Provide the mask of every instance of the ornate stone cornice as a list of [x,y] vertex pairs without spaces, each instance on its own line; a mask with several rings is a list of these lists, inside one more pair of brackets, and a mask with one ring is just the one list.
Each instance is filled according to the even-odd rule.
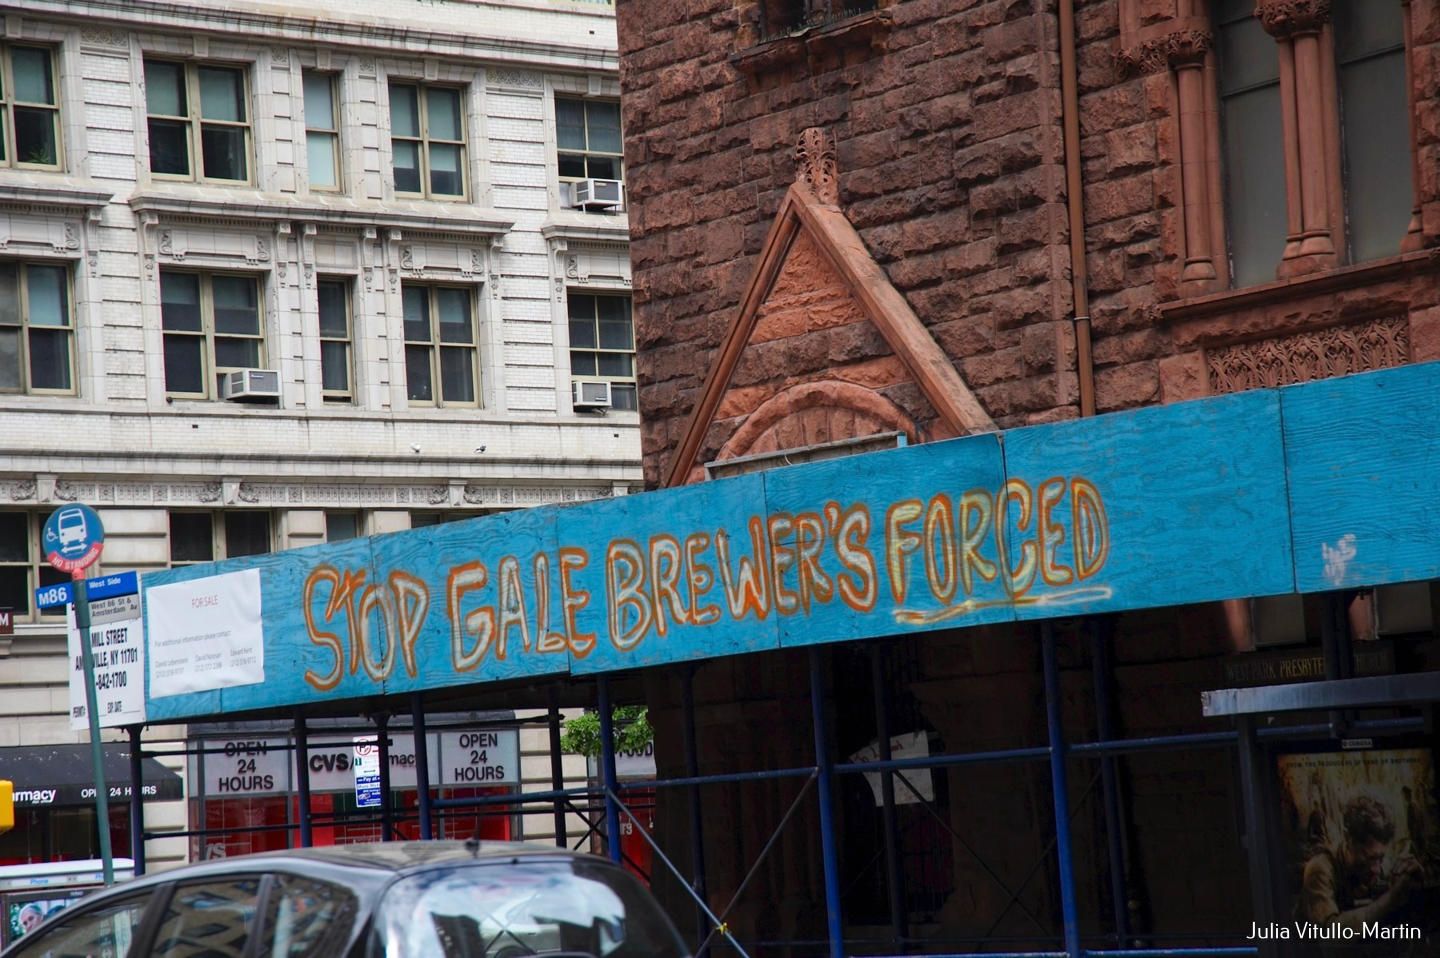
[[1213,45],[1214,37],[1210,31],[1192,29],[1180,29],[1115,52],[1114,59],[1118,70],[1124,76],[1133,76],[1157,73],[1170,69],[1201,63]]
[[1277,38],[1286,38],[1302,34],[1318,32],[1331,18],[1331,0],[1259,0],[1255,13],[1266,32]]
[[834,139],[826,129],[811,127],[802,132],[796,147],[797,183],[807,186],[821,203],[833,206],[839,206],[838,169]]
[[1281,386],[1397,366],[1409,362],[1409,324],[1405,316],[1380,318],[1357,324],[1334,327],[1256,342],[1225,346],[1206,350],[1212,393],[1218,394]]
[[16,479],[0,482],[0,504],[41,504],[77,501],[105,507],[214,507],[227,506],[303,509],[336,508],[417,508],[430,509],[459,506],[513,508],[609,498],[614,492],[610,485],[535,486],[514,484],[453,483],[435,482],[406,484],[263,482],[233,480],[156,482],[152,481],[71,480],[60,478],[41,490],[33,479]]

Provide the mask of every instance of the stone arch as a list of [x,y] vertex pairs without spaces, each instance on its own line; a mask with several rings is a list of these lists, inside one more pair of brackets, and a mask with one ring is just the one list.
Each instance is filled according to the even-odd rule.
[[920,440],[919,431],[913,419],[889,399],[870,389],[838,380],[823,380],[795,385],[772,397],[756,408],[723,446],[715,458],[722,460],[841,439],[857,438],[889,431],[903,432],[911,444]]

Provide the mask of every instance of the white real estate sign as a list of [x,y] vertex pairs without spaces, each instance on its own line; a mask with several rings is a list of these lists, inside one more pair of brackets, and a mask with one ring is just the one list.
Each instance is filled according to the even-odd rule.
[[256,568],[243,571],[196,579],[153,588],[147,592],[147,611],[149,619],[150,695],[154,698],[263,683],[265,678],[260,573]]
[[[138,595],[129,595],[92,603],[92,622],[90,640],[93,657],[98,723],[100,727],[115,727],[145,723],[146,715],[144,687],[145,661],[142,621],[140,617]],[[79,630],[75,624],[73,605],[68,607],[68,644],[70,660],[69,696],[71,728],[79,731],[88,728],[84,670]]]

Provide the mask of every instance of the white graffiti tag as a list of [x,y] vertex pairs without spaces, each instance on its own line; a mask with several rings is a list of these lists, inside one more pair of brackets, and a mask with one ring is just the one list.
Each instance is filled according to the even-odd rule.
[[1324,576],[1331,585],[1338,587],[1343,584],[1350,561],[1354,559],[1357,553],[1354,534],[1344,534],[1334,547],[1326,543],[1321,544],[1322,556],[1324,560]]

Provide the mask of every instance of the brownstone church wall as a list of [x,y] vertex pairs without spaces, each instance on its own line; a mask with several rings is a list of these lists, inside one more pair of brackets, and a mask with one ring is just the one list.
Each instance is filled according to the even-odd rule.
[[[894,21],[858,46],[843,46],[757,67],[747,76],[732,60],[749,5],[725,0],[657,4],[622,0],[618,5],[640,377],[647,480],[656,484],[744,290],[766,232],[794,173],[793,148],[802,129],[822,125],[836,136],[842,207],[873,254],[997,421],[1009,425],[1071,415],[1076,387],[1065,328],[1069,308],[1054,16],[1032,13],[1028,2],[957,3],[952,0],[904,0],[882,12]],[[828,329],[788,338],[776,363],[808,364],[818,355],[834,363]],[[913,394],[897,398],[920,419],[925,414]]]
[[[874,258],[1001,428],[1078,415],[1077,369],[1069,265],[1058,26],[1055,0],[882,0],[879,11],[793,38],[761,41],[756,0],[619,0],[617,5],[647,481],[658,485],[753,270],[766,233],[794,174],[794,146],[803,129],[822,126],[835,137],[841,207]],[[1394,257],[1348,266],[1342,254],[1291,257],[1277,266],[1275,283],[1229,289],[1215,97],[1214,37],[1204,0],[1077,0],[1081,157],[1097,410],[1101,412],[1440,357],[1440,303],[1431,249],[1440,241],[1440,17],[1435,0],[1407,3],[1415,124],[1416,230]],[[885,395],[919,423],[933,418],[915,386],[884,355],[883,343],[860,326],[798,330],[745,359],[746,396],[728,400],[708,429],[698,460],[712,459],[757,403],[794,379],[796,370],[855,365],[853,382]],[[1325,24],[1330,5],[1322,0],[1260,0],[1279,44],[1298,23]],[[1343,248],[1335,173],[1327,183],[1331,233]],[[1332,97],[1304,108],[1314,118],[1336,109]],[[1402,156],[1395,175],[1412,175]]]

